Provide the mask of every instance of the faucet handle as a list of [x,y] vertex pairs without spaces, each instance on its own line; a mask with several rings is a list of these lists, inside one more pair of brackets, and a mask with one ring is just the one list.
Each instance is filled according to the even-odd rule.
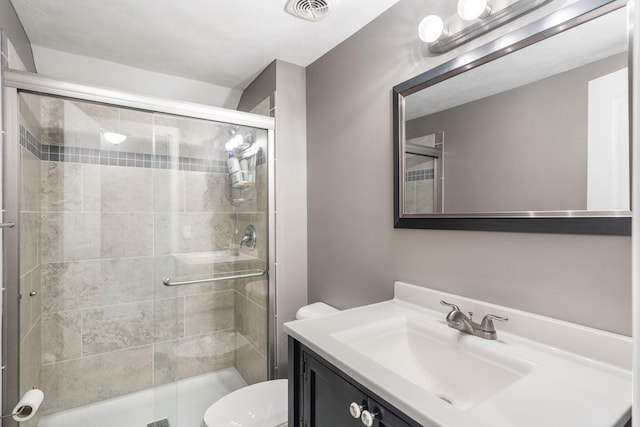
[[442,300],[439,302],[443,305],[451,307],[454,311],[460,311],[460,309],[457,305],[449,303],[443,300]]
[[493,320],[501,321],[503,322],[507,322],[509,318],[497,316],[492,314],[488,314],[483,317],[480,327],[480,330],[484,332],[495,332],[495,328],[493,322]]

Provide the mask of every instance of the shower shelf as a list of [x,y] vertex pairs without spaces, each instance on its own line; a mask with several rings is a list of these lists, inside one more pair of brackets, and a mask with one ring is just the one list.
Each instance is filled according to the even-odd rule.
[[[254,272],[236,272],[232,275],[195,280],[176,282],[172,282],[170,277],[165,278],[162,282],[166,286],[178,286],[211,282],[244,278],[257,277],[265,275],[268,272],[265,270],[256,269],[254,270],[248,270]],[[236,273],[241,273],[239,274],[235,274]]]

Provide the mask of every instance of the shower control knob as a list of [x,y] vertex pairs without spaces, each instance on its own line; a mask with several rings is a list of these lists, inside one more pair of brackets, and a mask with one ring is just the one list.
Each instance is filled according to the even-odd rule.
[[362,424],[368,427],[369,427],[373,426],[374,422],[374,421],[378,415],[379,414],[369,412],[368,410],[363,410],[361,416],[361,420]]
[[349,407],[349,409],[350,413],[353,418],[360,418],[361,415],[364,408],[365,407],[355,402],[352,402]]

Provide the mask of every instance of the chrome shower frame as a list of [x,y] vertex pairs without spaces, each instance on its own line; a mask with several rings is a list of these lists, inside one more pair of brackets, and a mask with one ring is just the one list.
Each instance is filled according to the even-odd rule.
[[[3,304],[2,319],[2,413],[7,413],[19,399],[19,248],[19,192],[20,176],[19,155],[18,92],[22,91],[94,102],[115,106],[220,122],[263,129],[267,131],[268,226],[267,231],[268,245],[267,264],[269,297],[267,314],[268,318],[268,338],[267,371],[269,380],[277,378],[278,370],[276,333],[277,323],[277,310],[275,219],[275,144],[274,140],[275,119],[270,117],[193,103],[142,95],[129,92],[94,87],[7,69],[5,64],[0,79],[2,94],[0,105],[0,124],[4,133],[0,134],[2,145],[2,199],[4,214],[1,222],[14,222],[16,227],[3,229],[3,251],[4,255],[2,273],[4,278],[1,299]],[[4,419],[2,427],[13,427],[18,425],[13,419]]]

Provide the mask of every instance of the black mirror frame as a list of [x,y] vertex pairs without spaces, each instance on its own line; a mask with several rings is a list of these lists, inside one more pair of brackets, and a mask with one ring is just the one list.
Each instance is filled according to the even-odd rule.
[[[537,214],[515,216],[503,215],[445,214],[419,217],[415,216],[401,216],[400,186],[403,182],[400,176],[400,148],[402,147],[401,116],[403,112],[403,97],[478,66],[557,34],[600,16],[625,6],[627,0],[582,0],[508,34],[510,40],[517,40],[507,46],[502,37],[395,86],[392,91],[393,137],[394,205],[394,228],[487,231],[574,234],[608,235],[631,236],[631,216],[625,213],[607,216],[572,216],[568,214],[563,216],[535,215]],[[633,117],[631,101],[628,114]]]

